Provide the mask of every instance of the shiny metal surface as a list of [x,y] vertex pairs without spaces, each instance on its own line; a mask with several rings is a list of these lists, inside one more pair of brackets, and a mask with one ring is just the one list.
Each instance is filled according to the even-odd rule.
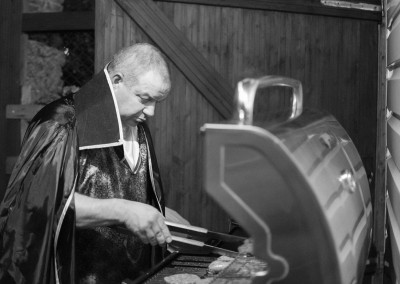
[[253,283],[352,283],[362,278],[371,242],[372,224],[372,205],[367,176],[360,157],[351,139],[334,117],[326,113],[305,109],[301,114],[293,119],[284,116],[274,121],[267,121],[252,125],[239,124],[235,121],[224,124],[207,124],[203,126],[205,147],[204,180],[206,191],[220,206],[254,238],[254,255],[268,262],[270,269],[268,275],[254,279]]
[[387,185],[389,198],[386,201],[387,206],[388,220],[391,225],[387,227],[391,238],[391,249],[393,257],[393,266],[396,272],[396,275],[400,275],[400,258],[398,257],[398,253],[400,249],[400,228],[398,224],[400,223],[400,209],[398,205],[400,201],[400,172],[393,159],[389,159],[387,165]]
[[350,191],[348,192],[353,193],[355,192],[357,187],[357,183],[352,173],[349,169],[346,169],[345,171],[344,169],[339,177],[339,180],[341,184],[344,189]]
[[399,119],[394,116],[391,116],[387,123],[387,147],[397,167],[400,167],[400,119]]
[[293,97],[292,102],[291,113],[290,118],[294,118],[300,115],[302,111],[303,101],[303,95],[301,82],[297,80],[291,78],[275,76],[267,76],[256,79],[245,79],[239,82],[236,91],[235,97],[237,106],[236,107],[235,120],[237,120],[238,124],[251,125],[253,124],[253,113],[254,103],[256,92],[258,88],[262,88],[278,86],[282,86],[291,87],[293,90]]
[[388,33],[387,40],[387,64],[389,68],[392,68],[399,65],[400,57],[400,19],[398,16],[397,19],[393,21],[390,32]]
[[[397,3],[397,5],[393,5],[389,7],[388,7],[387,13],[388,21],[387,25],[387,29],[390,30],[392,29],[393,24],[396,20],[400,14],[400,3]],[[395,3],[393,0],[393,4]],[[389,6],[389,4],[387,5]]]
[[165,222],[171,232],[176,232],[188,235],[188,237],[193,238],[212,239],[229,243],[233,243],[242,244],[246,239],[246,238],[239,236],[232,235],[214,231],[211,231],[205,228],[190,225],[186,225],[172,222],[166,220]]
[[398,68],[388,72],[387,81],[387,106],[390,111],[392,111],[398,115],[400,115],[400,96],[398,95],[400,88],[400,68]]

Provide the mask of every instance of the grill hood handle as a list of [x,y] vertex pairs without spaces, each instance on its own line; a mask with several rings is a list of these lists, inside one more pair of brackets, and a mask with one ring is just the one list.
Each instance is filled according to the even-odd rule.
[[293,88],[292,111],[289,120],[298,117],[302,113],[303,105],[303,96],[302,85],[300,81],[295,79],[279,76],[265,76],[257,79],[247,78],[239,81],[235,92],[236,108],[234,119],[240,125],[253,125],[253,111],[256,92],[258,88],[262,88],[280,86],[289,87]]

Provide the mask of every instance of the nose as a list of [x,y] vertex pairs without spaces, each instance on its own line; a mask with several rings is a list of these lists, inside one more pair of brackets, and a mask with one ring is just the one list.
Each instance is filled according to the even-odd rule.
[[155,106],[155,102],[153,102],[146,105],[147,106],[143,109],[143,113],[148,117],[150,117],[154,116]]

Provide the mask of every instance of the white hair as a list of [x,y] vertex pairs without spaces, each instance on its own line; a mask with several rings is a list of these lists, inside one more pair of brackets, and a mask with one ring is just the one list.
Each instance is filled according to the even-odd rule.
[[151,44],[145,43],[138,43],[120,50],[116,53],[107,68],[111,75],[116,72],[120,72],[125,76],[127,85],[132,86],[136,84],[138,76],[149,71],[155,71],[159,73],[165,85],[165,92],[168,93],[171,87],[169,71],[168,65],[160,50]]

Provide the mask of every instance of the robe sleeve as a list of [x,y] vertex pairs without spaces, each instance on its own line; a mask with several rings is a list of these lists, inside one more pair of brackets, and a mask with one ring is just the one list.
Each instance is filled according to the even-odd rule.
[[[25,138],[20,155],[12,173],[4,198],[0,206],[0,283],[55,283],[55,259],[57,248],[55,248],[55,237],[63,225],[63,231],[74,230],[74,218],[64,218],[68,210],[71,215],[69,207],[73,194],[78,165],[77,152],[77,140],[74,122],[45,117],[40,117],[30,125]],[[66,257],[73,259],[73,250],[63,247],[63,251],[70,251],[71,255]],[[65,246],[73,246],[73,238],[68,237],[69,244],[61,244]],[[73,273],[66,273],[73,278]],[[64,268],[56,266],[60,271]],[[63,223],[64,219],[69,221]],[[70,284],[75,280],[71,279]]]

